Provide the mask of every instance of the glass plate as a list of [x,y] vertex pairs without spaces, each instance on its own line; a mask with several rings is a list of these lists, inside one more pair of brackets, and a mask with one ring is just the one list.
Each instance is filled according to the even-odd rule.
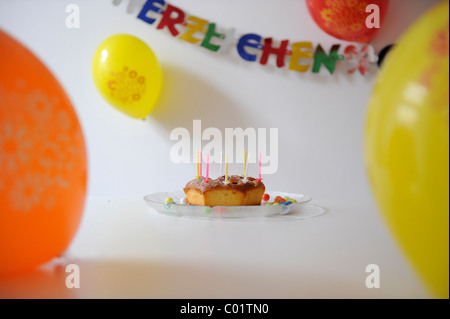
[[[270,196],[270,202],[277,196],[293,198],[298,202],[287,205],[265,205],[243,206],[217,206],[213,207],[205,206],[186,205],[180,204],[181,199],[186,195],[183,191],[174,191],[172,192],[163,192],[147,195],[143,198],[150,206],[159,212],[167,215],[176,216],[188,216],[214,218],[236,218],[259,217],[263,217],[279,215],[285,215],[291,213],[300,213],[303,205],[311,200],[311,197],[301,194],[296,194],[281,192],[267,192]],[[164,200],[171,196],[175,203],[166,205]]]

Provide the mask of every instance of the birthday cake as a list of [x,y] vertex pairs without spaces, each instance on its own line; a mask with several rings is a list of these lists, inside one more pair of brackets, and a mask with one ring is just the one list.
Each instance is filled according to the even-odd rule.
[[256,205],[260,205],[265,191],[265,186],[262,180],[249,177],[244,177],[237,175],[233,175],[228,178],[226,176],[222,176],[216,179],[207,179],[204,177],[198,177],[188,182],[184,189],[188,203],[192,205],[217,206],[233,206]]

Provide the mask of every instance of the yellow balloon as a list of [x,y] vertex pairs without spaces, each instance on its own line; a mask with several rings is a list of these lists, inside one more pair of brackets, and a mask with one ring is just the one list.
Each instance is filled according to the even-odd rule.
[[377,202],[389,227],[404,252],[418,273],[437,298],[449,298],[449,47],[449,2],[445,1],[433,8],[414,24],[400,40],[387,57],[378,77],[369,102],[365,136],[365,153],[366,165],[374,194]]
[[105,100],[122,112],[134,118],[145,118],[153,109],[160,94],[162,83],[162,74],[160,66],[156,57],[152,50],[142,41],[134,36],[119,34],[110,37],[105,40],[99,45],[94,54],[92,65],[92,73],[95,84],[98,90]]

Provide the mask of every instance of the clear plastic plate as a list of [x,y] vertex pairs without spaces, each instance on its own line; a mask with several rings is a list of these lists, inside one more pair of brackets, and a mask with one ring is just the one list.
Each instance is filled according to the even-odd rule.
[[[287,205],[266,205],[244,206],[217,206],[213,207],[205,206],[186,205],[180,204],[181,199],[186,196],[183,191],[174,191],[172,192],[163,192],[146,195],[144,199],[149,205],[157,211],[164,214],[174,216],[187,216],[213,218],[236,218],[263,217],[289,214],[294,213],[301,213],[301,209],[305,203],[311,201],[311,197],[306,195],[281,192],[266,192],[271,196],[269,201],[273,201],[276,196],[287,197],[294,199],[298,202]],[[170,204],[165,204],[165,199],[170,196],[175,202]],[[318,214],[313,214],[307,218],[316,216]]]

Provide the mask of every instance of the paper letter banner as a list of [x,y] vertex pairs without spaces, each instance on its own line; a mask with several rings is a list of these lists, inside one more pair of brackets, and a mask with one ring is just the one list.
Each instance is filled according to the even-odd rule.
[[[189,14],[179,8],[168,3],[164,0],[147,0],[138,11],[137,18],[159,30],[166,30],[171,36],[211,51],[221,53],[235,51],[239,57],[248,62],[256,62],[263,66],[272,63],[278,68],[284,68],[301,73],[307,72],[318,73],[324,68],[330,75],[335,72],[337,63],[346,63],[345,69],[349,75],[357,73],[365,76],[370,68],[370,64],[376,64],[378,59],[371,44],[351,44],[344,46],[340,44],[334,44],[328,49],[319,44],[315,45],[308,41],[300,41],[292,42],[286,39],[278,41],[270,37],[266,37],[253,33],[247,33],[236,37],[233,28],[220,30],[215,23]],[[120,1],[113,1],[116,6]],[[131,6],[134,0],[129,0]]]

